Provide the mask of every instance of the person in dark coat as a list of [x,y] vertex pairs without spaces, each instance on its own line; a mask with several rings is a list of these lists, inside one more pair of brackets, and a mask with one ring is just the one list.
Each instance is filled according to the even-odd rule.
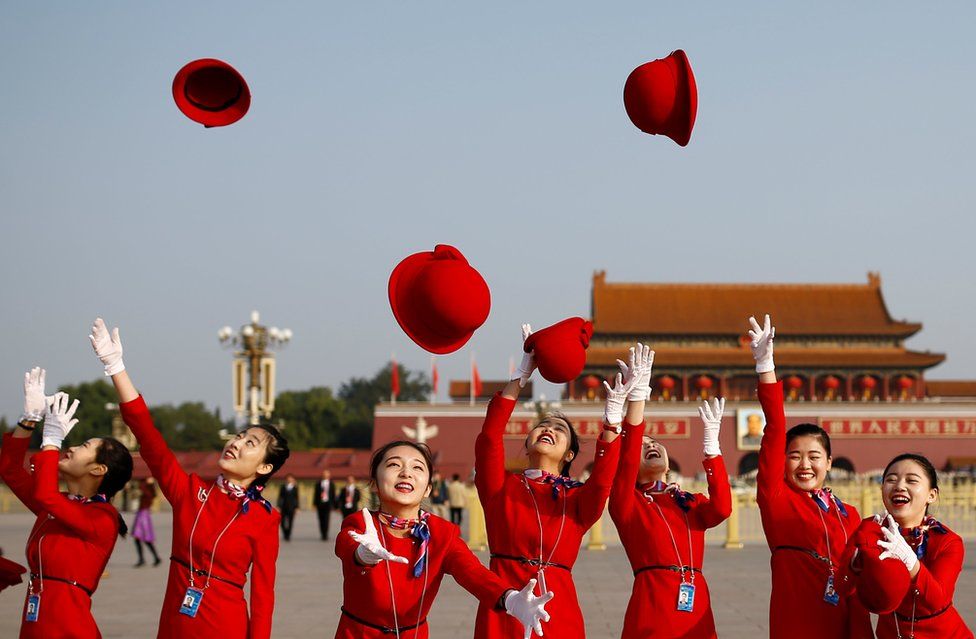
[[294,475],[288,474],[286,477],[286,484],[280,488],[277,505],[281,513],[281,527],[284,540],[289,542],[291,537],[295,515],[299,507],[299,498],[298,487]]
[[354,512],[358,511],[358,506],[361,496],[360,490],[356,485],[354,476],[350,475],[347,479],[346,485],[343,489],[338,498],[338,503],[344,519]]
[[332,509],[337,506],[337,497],[336,484],[331,479],[331,471],[327,469],[322,472],[322,479],[317,483],[313,498],[313,504],[317,511],[321,538],[323,541],[329,539],[329,526]]

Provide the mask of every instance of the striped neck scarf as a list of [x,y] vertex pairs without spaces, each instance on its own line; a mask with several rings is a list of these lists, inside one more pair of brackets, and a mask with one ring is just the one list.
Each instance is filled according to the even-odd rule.
[[84,504],[91,503],[108,503],[108,500],[104,494],[98,494],[87,498],[81,495],[71,494],[67,494],[68,500],[80,502]]
[[922,559],[925,555],[927,549],[929,533],[932,531],[942,534],[946,534],[947,530],[943,524],[930,515],[926,515],[920,525],[910,529],[900,529],[903,536],[915,552],[918,559]]
[[670,493],[675,502],[683,511],[688,512],[691,508],[695,499],[695,495],[689,492],[681,490],[677,483],[666,483],[660,479],[637,486],[639,491],[650,501],[654,501],[653,494]]
[[264,486],[255,486],[253,483],[246,489],[228,480],[221,474],[216,478],[216,483],[219,488],[227,493],[228,497],[242,501],[241,510],[242,514],[247,514],[251,502],[255,502],[261,505],[270,513],[273,508],[270,502],[261,495]]
[[816,490],[810,492],[811,497],[823,512],[829,512],[831,501],[835,504],[838,509],[839,513],[845,517],[849,516],[846,508],[842,501],[837,497],[833,495],[829,486]]
[[583,485],[583,483],[562,475],[558,475],[539,469],[527,469],[522,474],[528,479],[540,483],[552,484],[552,495],[553,499],[558,499],[560,490],[564,489],[567,490],[579,487]]
[[431,537],[428,522],[430,514],[421,510],[418,518],[402,518],[380,511],[379,516],[381,521],[390,528],[401,530],[410,530],[410,535],[420,542],[420,556],[413,566],[413,577],[420,577],[426,567],[429,543]]

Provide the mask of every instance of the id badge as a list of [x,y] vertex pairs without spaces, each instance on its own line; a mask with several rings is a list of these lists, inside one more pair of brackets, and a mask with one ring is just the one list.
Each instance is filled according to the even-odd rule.
[[33,594],[28,596],[25,614],[25,622],[37,622],[38,618],[40,603],[40,594]]
[[203,596],[203,590],[192,587],[188,587],[184,596],[179,612],[184,615],[191,617],[195,617],[199,609]]
[[688,583],[682,583],[679,587],[679,591],[677,605],[677,610],[683,612],[692,612],[694,607],[695,592],[695,588],[694,584]]
[[839,595],[835,589],[834,584],[834,576],[830,575],[828,578],[823,597],[824,601],[831,605],[837,606],[839,603]]

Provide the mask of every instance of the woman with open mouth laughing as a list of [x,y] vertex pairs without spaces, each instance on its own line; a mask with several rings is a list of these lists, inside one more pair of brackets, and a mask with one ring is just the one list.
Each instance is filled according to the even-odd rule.
[[[122,360],[122,347],[117,327],[110,334],[102,318],[97,318],[89,336],[96,354],[119,394],[121,416],[139,442],[141,453],[173,511],[172,549],[166,592],[160,616],[157,637],[169,639],[267,639],[271,634],[277,556],[279,548],[279,514],[260,494],[267,482],[290,455],[286,440],[275,427],[262,424],[248,427],[226,444],[217,462],[222,473],[213,481],[205,481],[196,474],[185,472],[154,425],[148,407],[130,379]],[[244,594],[248,570],[250,574],[250,615]]]
[[[506,472],[503,436],[521,390],[536,368],[532,352],[525,354],[512,380],[489,404],[483,428],[476,441],[475,481],[486,516],[486,524],[491,555],[490,569],[506,582],[523,583],[528,579],[537,578],[540,593],[554,592],[555,598],[549,608],[553,620],[543,625],[546,636],[562,639],[582,639],[586,633],[571,571],[577,557],[583,536],[602,515],[616,468],[619,451],[618,436],[628,393],[644,380],[644,369],[637,367],[625,383],[618,374],[614,388],[606,384],[607,396],[603,432],[596,443],[595,459],[590,477],[584,485],[569,477],[570,465],[580,450],[578,436],[566,417],[558,413],[547,414],[530,432],[524,441],[530,467],[523,473]],[[507,639],[517,635],[518,624],[490,606],[483,604],[478,609],[474,639]],[[523,325],[523,342],[531,333],[530,326]]]
[[882,498],[887,512],[874,516],[881,524],[885,539],[878,542],[884,551],[880,558],[892,558],[903,562],[911,578],[911,586],[895,612],[878,616],[877,639],[894,639],[904,637],[919,639],[973,639],[974,635],[953,605],[953,592],[963,566],[964,544],[959,536],[929,514],[929,506],[937,500],[939,491],[937,474],[931,462],[923,456],[909,453],[896,456],[888,465],[883,473]]
[[[623,639],[712,639],[717,637],[708,588],[702,570],[706,530],[722,523],[731,513],[731,490],[719,443],[719,435],[724,405],[724,399],[715,399],[710,406],[706,400],[698,410],[704,425],[703,442],[704,466],[708,484],[708,495],[687,493],[676,484],[667,483],[669,468],[668,452],[662,443],[646,435],[643,418],[645,395],[640,394],[631,398],[624,426],[620,460],[610,497],[609,509],[634,572],[635,580],[622,631]],[[631,421],[631,412],[641,416]]]
[[378,639],[391,636],[401,639],[425,639],[429,633],[426,619],[444,575],[448,574],[483,603],[512,616],[525,639],[534,631],[541,636],[541,621],[549,619],[544,606],[552,597],[552,593],[537,597],[532,592],[536,581],[530,580],[521,591],[512,588],[482,565],[461,538],[458,526],[420,509],[422,500],[430,495],[432,458],[428,446],[408,441],[393,441],[375,451],[371,460],[371,479],[378,494],[380,509],[374,514],[366,508],[345,518],[334,550],[342,562],[344,577],[342,615],[335,635],[337,639]]
[[[64,440],[78,420],[73,416],[80,403],[61,392],[49,398],[44,395],[45,370],[36,367],[25,375],[25,409],[13,433],[4,433],[0,457],[0,476],[13,492],[37,517],[28,539],[26,551],[30,572],[20,634],[20,639],[96,639],[102,637],[91,612],[92,598],[118,537],[125,535],[126,527],[110,500],[131,478],[133,463],[129,451],[117,440],[110,438],[93,438],[68,449],[59,461],[59,456]],[[43,420],[41,451],[32,457],[33,474],[24,469],[24,459],[33,431]],[[61,493],[58,486],[59,474],[65,481],[68,493]]]
[[758,395],[766,421],[761,442],[757,480],[757,499],[766,540],[772,552],[771,561],[772,583],[769,614],[771,639],[845,639],[871,636],[870,616],[855,596],[842,596],[835,588],[835,575],[849,537],[861,523],[855,507],[843,502],[823,486],[831,466],[830,436],[815,424],[798,424],[787,431],[782,383],[777,381],[773,357],[774,329],[767,314],[763,327],[751,316],[751,347],[759,376]]

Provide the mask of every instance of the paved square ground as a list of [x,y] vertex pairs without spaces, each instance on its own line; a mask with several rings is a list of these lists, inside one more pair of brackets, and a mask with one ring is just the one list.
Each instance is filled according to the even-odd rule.
[[[320,542],[314,514],[304,511],[298,513],[293,541],[282,544],[279,560],[274,638],[332,637],[338,622],[338,611],[341,599],[341,573],[331,542]],[[741,550],[724,550],[714,545],[707,551],[705,571],[713,597],[718,632],[723,639],[756,639],[765,635],[769,590],[768,549],[754,545]],[[133,639],[154,636],[165,585],[166,566],[134,568],[135,550],[131,540],[120,541],[94,599],[95,614],[104,638]],[[574,571],[590,639],[618,639],[633,579],[622,548],[612,546],[604,551],[582,551]],[[430,616],[431,639],[461,639],[471,636],[477,602],[450,579],[446,579]],[[7,557],[23,562],[23,545],[34,517],[25,513],[0,514],[0,543]],[[966,564],[954,598],[970,626],[976,628],[976,544],[968,543]],[[25,589],[23,585],[0,592],[0,638],[16,637]],[[155,515],[160,551],[165,558],[169,556],[170,513]],[[338,517],[334,517],[333,530],[338,528]]]

